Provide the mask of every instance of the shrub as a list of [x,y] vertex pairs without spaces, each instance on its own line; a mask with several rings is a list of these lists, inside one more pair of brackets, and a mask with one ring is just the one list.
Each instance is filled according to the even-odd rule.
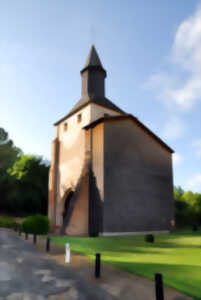
[[194,223],[192,227],[192,231],[198,231],[198,227],[196,223]]
[[0,217],[0,227],[9,228],[15,228],[16,224],[16,222],[14,218],[8,217]]
[[37,215],[27,217],[23,222],[22,224],[22,228],[24,232],[34,234],[41,234],[41,235],[49,233],[50,225],[50,223],[48,217],[46,216],[41,215],[37,214]]
[[154,235],[150,234],[147,234],[145,237],[145,241],[151,243],[155,242],[154,241]]

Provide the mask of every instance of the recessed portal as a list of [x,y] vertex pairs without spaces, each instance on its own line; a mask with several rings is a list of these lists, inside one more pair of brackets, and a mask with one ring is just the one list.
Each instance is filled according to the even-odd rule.
[[75,192],[71,191],[67,194],[64,205],[63,219],[63,223],[65,222],[66,224],[65,220],[67,216],[68,214],[69,216],[70,207],[71,209],[71,204],[74,193]]

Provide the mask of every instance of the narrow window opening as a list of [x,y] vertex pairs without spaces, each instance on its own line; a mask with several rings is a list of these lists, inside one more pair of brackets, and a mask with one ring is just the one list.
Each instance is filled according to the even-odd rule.
[[77,117],[77,121],[79,124],[82,120],[82,115],[80,114],[79,113]]
[[64,123],[64,131],[67,131],[68,129],[68,123]]

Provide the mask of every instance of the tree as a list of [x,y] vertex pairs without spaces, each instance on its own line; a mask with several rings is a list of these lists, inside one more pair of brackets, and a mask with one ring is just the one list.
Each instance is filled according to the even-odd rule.
[[174,189],[175,209],[175,218],[177,226],[185,226],[190,225],[191,227],[193,223],[201,223],[201,194],[197,193],[193,193],[192,191],[185,191],[180,187],[175,187]]
[[6,213],[11,213],[15,215],[25,215],[37,213],[47,214],[48,185],[48,178],[49,164],[40,157],[32,155],[24,155],[20,149],[16,147],[6,131],[2,128],[0,128],[0,198],[0,211]]
[[[15,183],[15,188],[17,191],[17,202],[12,199],[13,206],[12,209],[16,209],[20,212],[26,212],[30,214],[38,213],[47,214],[48,196],[48,179],[49,167],[45,161],[43,161],[42,157],[38,157],[33,155],[21,155],[18,160],[16,160],[12,168],[11,167],[8,171],[11,177],[15,179],[16,185]],[[16,208],[16,204],[17,204],[17,208]]]
[[20,154],[21,154],[21,150],[18,148],[14,146],[13,141],[9,139],[8,133],[2,128],[0,128],[0,196],[1,194],[0,201],[0,209],[4,211],[6,210],[7,202],[9,195],[11,191],[11,180],[10,176],[7,171],[14,163],[17,159]]
[[175,185],[174,190],[174,197],[175,201],[180,201],[183,194],[184,194],[184,190],[179,186],[176,187]]
[[8,134],[3,128],[0,128],[0,170],[4,172],[10,167],[11,167],[16,160],[18,156],[22,153],[20,149],[14,146],[13,141],[9,139]]

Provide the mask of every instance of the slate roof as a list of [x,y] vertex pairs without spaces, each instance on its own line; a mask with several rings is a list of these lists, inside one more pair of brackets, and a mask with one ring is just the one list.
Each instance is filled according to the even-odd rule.
[[119,121],[129,119],[131,120],[140,127],[146,132],[167,150],[171,153],[174,153],[174,150],[172,149],[156,135],[148,128],[134,116],[130,114],[124,114],[126,115],[116,116],[108,116],[100,118],[84,127],[82,128],[86,130],[87,130],[94,127],[103,122],[114,121]]

